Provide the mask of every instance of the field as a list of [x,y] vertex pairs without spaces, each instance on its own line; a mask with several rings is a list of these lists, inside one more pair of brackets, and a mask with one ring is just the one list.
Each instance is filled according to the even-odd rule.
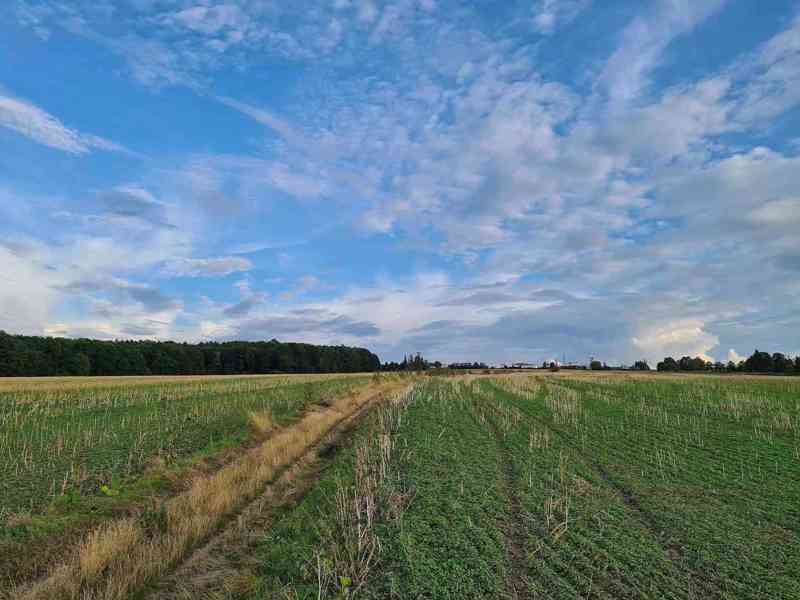
[[0,587],[8,598],[344,598],[800,598],[800,382],[790,378],[548,373],[449,377],[351,376],[212,378],[165,380],[10,380],[0,383],[0,503],[3,508],[0,533]]
[[152,519],[161,518],[166,500],[181,492],[193,478],[213,474],[229,462],[242,461],[239,455],[268,441],[274,434],[342,398],[352,398],[371,381],[368,376],[297,376],[277,377],[154,379],[145,378],[5,380],[0,384],[0,522],[0,576],[13,584],[45,573],[54,557],[61,556],[70,542],[76,543],[94,527],[115,522],[121,516]]
[[111,485],[115,480],[140,472],[154,456],[169,461],[209,447],[243,442],[251,416],[265,412],[278,425],[288,422],[304,407],[351,384],[349,379],[306,380],[269,378],[201,379],[186,382],[160,381],[157,386],[140,379],[118,379],[111,384],[97,387],[75,386],[75,379],[54,389],[47,381],[24,381],[15,386],[0,387],[0,467],[5,475],[0,484],[3,511],[35,510],[55,498]]

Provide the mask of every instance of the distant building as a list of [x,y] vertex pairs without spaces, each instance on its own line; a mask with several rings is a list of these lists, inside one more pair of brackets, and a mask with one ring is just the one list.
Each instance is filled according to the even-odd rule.
[[537,369],[539,370],[556,368],[561,369],[571,369],[575,370],[588,368],[584,365],[570,362],[566,363],[555,360],[553,361],[545,361],[540,364],[536,363],[518,362],[503,366],[504,368],[519,369]]

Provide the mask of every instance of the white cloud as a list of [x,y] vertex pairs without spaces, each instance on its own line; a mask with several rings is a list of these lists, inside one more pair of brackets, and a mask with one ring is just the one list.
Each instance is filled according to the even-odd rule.
[[790,228],[795,232],[800,231],[800,199],[796,198],[788,198],[777,200],[769,201],[754,209],[748,214],[748,218],[757,225],[762,225],[768,227],[786,227]]
[[286,300],[292,300],[300,296],[302,296],[313,290],[323,286],[322,282],[314,275],[306,275],[299,278],[293,287],[289,290],[281,294],[281,299]]
[[371,24],[377,19],[379,12],[375,4],[372,0],[358,0],[357,12],[359,21],[366,24]]
[[189,196],[207,212],[216,216],[229,218],[247,211],[258,211],[283,198],[282,193],[296,200],[314,200],[326,196],[334,187],[330,180],[328,165],[299,156],[276,159],[256,158],[244,155],[207,155],[194,157],[174,174],[181,194]]
[[[430,0],[337,0],[334,9],[275,3],[240,4],[232,0],[214,6],[208,2],[147,5],[156,14],[131,20],[154,28],[148,39],[132,33],[113,40],[82,30],[84,35],[127,58],[134,76],[147,85],[187,84],[202,88],[218,69],[241,68],[290,55],[308,73],[265,105],[254,87],[252,104],[222,96],[218,101],[268,128],[254,155],[193,155],[167,187],[161,170],[144,185],[121,185],[94,198],[105,205],[104,218],[74,219],[83,229],[40,253],[40,265],[57,261],[60,285],[91,281],[92,271],[131,284],[87,291],[99,313],[109,294],[124,298],[129,314],[146,318],[134,292],[155,308],[163,299],[136,283],[162,267],[174,276],[221,276],[254,268],[231,257],[192,259],[231,246],[223,231],[248,229],[241,251],[277,250],[306,235],[286,233],[289,242],[247,228],[222,227],[287,202],[300,214],[310,203],[296,202],[325,197],[308,212],[339,211],[344,224],[360,223],[364,233],[391,234],[393,244],[440,260],[462,259],[457,273],[472,285],[497,284],[496,288],[467,291],[455,276],[431,273],[355,287],[335,295],[317,282],[294,279],[311,269],[302,256],[273,253],[272,263],[303,294],[271,295],[240,287],[240,295],[183,317],[207,335],[226,337],[247,332],[294,331],[310,340],[359,339],[359,334],[390,353],[429,349],[467,359],[475,347],[502,358],[594,354],[608,361],[708,353],[716,347],[748,347],[754,334],[778,346],[791,334],[800,268],[798,157],[771,147],[775,118],[800,101],[799,22],[717,72],[682,80],[679,70],[669,70],[669,88],[657,79],[674,43],[681,43],[725,4],[721,1],[661,0],[642,6],[643,14],[631,20],[607,61],[595,55],[576,65],[578,80],[537,62],[538,50],[554,48],[559,35],[530,43],[530,26],[547,35],[576,18],[589,2],[543,0],[520,8],[526,37],[514,37],[517,26],[497,28],[473,20],[469,7],[439,19]],[[112,147],[112,143],[75,132],[40,110],[35,120],[17,106],[16,112],[42,124],[31,134],[73,153]],[[132,324],[115,320],[103,328],[98,317],[90,325],[108,335]],[[56,322],[78,332],[81,322],[59,317]],[[533,290],[525,278],[537,280],[547,290]],[[246,143],[263,132],[253,126]],[[109,235],[109,219],[122,226]]]
[[651,165],[655,161],[670,161],[677,157],[687,160],[694,152],[703,158],[711,145],[708,138],[735,129],[731,120],[732,102],[726,97],[732,85],[728,79],[721,77],[705,80],[695,84],[665,90],[659,100],[641,107],[629,108],[621,115],[612,115],[604,129],[598,131],[599,140],[613,151],[631,162],[642,161]]
[[305,141],[299,133],[285,120],[262,108],[255,107],[228,97],[219,97],[218,100],[224,104],[239,111],[260,123],[272,129],[290,142],[302,145]]
[[250,271],[253,267],[252,262],[244,257],[231,256],[227,257],[207,258],[198,259],[194,258],[182,258],[169,261],[164,265],[163,273],[172,277],[223,277],[234,273]]
[[719,344],[719,338],[705,330],[703,321],[696,319],[679,319],[665,323],[644,326],[632,339],[633,345],[643,353],[651,362],[655,362],[667,356],[679,357],[686,356],[694,357],[699,356],[708,361],[714,360],[708,353]]
[[[0,272],[3,283],[0,287],[0,328],[17,333],[40,335],[60,335],[112,338],[143,337],[169,337],[172,324],[182,309],[181,302],[164,294],[157,288],[149,284],[132,281],[116,276],[101,266],[102,260],[91,260],[93,255],[84,253],[76,248],[96,247],[90,239],[59,247],[51,247],[44,243],[31,240],[21,240],[17,242],[0,242]],[[80,260],[78,264],[72,263],[72,257]],[[115,255],[119,256],[121,250],[117,247]]]
[[34,258],[38,250],[38,243],[23,240],[16,244],[0,239],[0,328],[14,333],[41,334],[43,326],[48,322],[60,296],[52,286],[62,280],[60,276],[49,271],[48,267]]
[[653,207],[654,215],[687,218],[685,234],[697,235],[701,233],[721,235],[725,232],[746,232],[750,239],[757,240],[773,243],[790,240],[796,230],[798,201],[796,195],[800,180],[800,157],[789,157],[760,146],[750,151],[736,154],[707,164],[704,168],[687,172],[666,180],[658,190],[656,197],[658,201]]
[[128,152],[122,145],[97,136],[81,133],[65,126],[55,117],[29,102],[19,99],[0,94],[0,125],[16,132],[40,144],[74,154],[87,154],[94,148],[105,150],[121,152]]
[[437,8],[437,4],[436,0],[419,0],[419,5],[421,9],[428,12],[434,12]]
[[800,35],[800,16],[797,16],[788,28],[774,36],[760,47],[733,67],[738,76],[745,80],[741,90],[737,95],[738,111],[735,119],[744,126],[753,126],[760,122],[772,119],[800,103]]
[[538,0],[534,7],[533,25],[536,31],[544,35],[550,35],[558,28],[567,24],[574,20],[578,15],[589,7],[591,0]]
[[180,85],[196,88],[200,87],[202,83],[202,77],[192,73],[191,59],[182,55],[173,48],[156,39],[145,38],[130,34],[120,39],[97,35],[91,36],[101,44],[127,59],[132,76],[142,85],[157,88],[165,86]]
[[166,17],[164,21],[178,24],[197,32],[207,34],[216,34],[222,29],[246,30],[250,24],[250,20],[242,10],[236,4],[222,4],[215,6],[196,6],[182,10]]
[[745,359],[741,356],[733,349],[729,349],[727,356],[727,360],[732,362],[736,364],[737,364]]
[[13,11],[19,24],[30,29],[39,37],[46,38],[52,30],[61,29],[94,42],[124,58],[134,79],[149,87],[183,85],[198,89],[210,89],[210,74],[226,68],[245,70],[276,58],[288,58],[292,60],[339,60],[353,50],[362,35],[369,36],[373,44],[399,40],[414,32],[415,24],[430,17],[437,8],[435,0],[402,0],[386,3],[369,0],[338,1],[310,7],[304,3],[227,0],[220,2],[151,2],[144,0],[132,0],[124,3],[100,2],[82,3],[50,2],[31,5],[25,1]]
[[329,189],[328,185],[325,178],[302,173],[297,168],[293,168],[288,165],[278,163],[269,165],[267,172],[269,179],[276,188],[283,191],[296,198],[317,198],[324,195]]
[[650,13],[635,18],[623,31],[620,45],[606,63],[598,80],[606,91],[614,104],[624,104],[637,98],[646,87],[648,74],[658,65],[664,51],[674,39],[689,32],[699,24],[722,8],[727,0],[659,0],[649,5]]

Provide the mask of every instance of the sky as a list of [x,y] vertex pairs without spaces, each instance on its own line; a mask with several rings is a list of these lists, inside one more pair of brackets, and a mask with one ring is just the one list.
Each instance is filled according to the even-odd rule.
[[389,361],[415,351],[438,361],[535,362],[557,358],[586,363],[593,356],[612,364],[687,355],[725,361],[760,350],[800,354],[800,3],[780,0],[307,0],[5,0],[0,8],[0,329],[13,333],[107,339],[272,340],[365,346]]

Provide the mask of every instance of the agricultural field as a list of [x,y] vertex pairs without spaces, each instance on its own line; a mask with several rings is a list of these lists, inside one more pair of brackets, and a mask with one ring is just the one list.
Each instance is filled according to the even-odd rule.
[[163,382],[137,385],[138,380],[101,387],[50,387],[43,382],[0,389],[0,467],[5,475],[0,483],[1,517],[23,510],[34,512],[55,498],[65,498],[104,486],[111,492],[114,481],[139,473],[155,456],[164,461],[172,461],[204,449],[243,442],[258,415],[262,414],[278,425],[288,422],[304,407],[353,384],[351,379],[310,379],[246,378],[223,380],[198,379],[188,382]]
[[[243,378],[66,388],[23,388],[2,390],[3,469],[17,478],[2,490],[6,524],[0,541],[24,556],[39,538],[53,544],[49,531],[69,531],[69,518],[92,512],[58,558],[43,552],[34,571],[18,560],[5,560],[8,598],[199,598],[230,599],[409,598],[800,599],[800,382],[790,378],[548,373],[443,377]],[[28,463],[5,450],[7,442],[27,449]],[[71,465],[83,474],[59,488]]]
[[0,380],[0,549],[0,582],[41,574],[54,555],[61,555],[64,546],[55,540],[69,539],[121,514],[143,512],[148,503],[160,503],[183,485],[187,478],[203,472],[211,472],[317,408],[329,406],[335,398],[351,397],[370,384],[369,376],[225,377],[164,378],[20,379]]

